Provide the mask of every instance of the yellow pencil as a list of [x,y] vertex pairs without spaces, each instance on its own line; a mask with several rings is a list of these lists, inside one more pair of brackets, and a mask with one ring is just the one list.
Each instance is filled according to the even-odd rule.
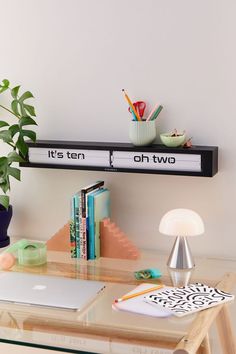
[[127,300],[137,296],[142,295],[146,293],[151,292],[155,290],[157,290],[164,287],[164,285],[162,284],[160,285],[158,285],[154,287],[147,289],[144,290],[136,293],[131,293],[133,294],[126,295],[120,298],[115,300],[115,303]]
[[137,120],[141,121],[141,119],[137,111],[131,101],[129,97],[126,93],[124,89],[121,90],[125,93],[124,94],[126,99],[130,107],[137,119]]

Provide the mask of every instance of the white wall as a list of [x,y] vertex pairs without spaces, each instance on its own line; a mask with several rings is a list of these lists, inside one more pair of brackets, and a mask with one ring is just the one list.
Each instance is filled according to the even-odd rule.
[[178,207],[191,208],[198,212],[205,221],[206,231],[204,235],[190,241],[194,253],[235,258],[235,233],[236,169],[235,156],[236,140],[234,136],[236,130],[234,101],[236,72],[235,32],[236,28],[235,16],[236,4],[235,0],[96,0],[0,0],[1,18],[0,47],[0,78],[8,78],[15,84],[21,83],[25,89],[30,89],[35,95],[39,123],[38,139],[105,141],[128,141],[128,126],[130,117],[120,89],[126,88],[133,100],[140,99],[146,100],[150,106],[160,101],[165,108],[157,124],[160,132],[168,131],[174,128],[185,129],[196,145],[218,145],[220,150],[219,173],[212,178],[169,176],[38,169],[23,169],[21,183],[13,183],[11,199],[15,212],[10,235],[20,235],[31,238],[47,239],[69,219],[69,197],[81,187],[97,179],[104,179],[111,190],[113,218],[138,246],[169,250],[174,240],[159,234],[158,227],[161,216],[170,209]]

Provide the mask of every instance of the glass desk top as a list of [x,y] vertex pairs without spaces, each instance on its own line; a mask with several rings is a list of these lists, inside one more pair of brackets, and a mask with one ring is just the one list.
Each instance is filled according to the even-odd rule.
[[[167,318],[160,318],[113,310],[112,305],[113,300],[131,290],[142,281],[137,281],[134,277],[133,272],[138,270],[152,267],[159,268],[164,276],[160,280],[166,285],[183,285],[187,280],[203,282],[216,287],[226,274],[226,281],[223,285],[223,289],[235,294],[236,272],[236,261],[204,258],[195,259],[197,267],[191,272],[170,272],[166,266],[167,256],[156,252],[143,250],[140,260],[126,260],[102,258],[95,261],[88,261],[71,259],[69,253],[48,251],[48,264],[36,267],[24,267],[17,265],[13,267],[12,271],[62,276],[71,278],[92,279],[105,281],[107,285],[104,291],[98,295],[90,305],[78,312],[9,304],[0,303],[0,335],[1,341],[16,344],[25,344],[43,348],[57,349],[67,352],[124,353],[129,353],[128,348],[135,348],[141,344],[148,348],[163,348],[163,354],[172,353],[180,341],[188,335],[199,320],[199,313],[180,318],[172,316]],[[201,316],[208,311],[208,315],[215,312],[209,309],[201,312]],[[226,305],[231,308],[236,305],[232,304]],[[212,322],[216,318],[212,314]],[[152,279],[152,283],[156,282]]]

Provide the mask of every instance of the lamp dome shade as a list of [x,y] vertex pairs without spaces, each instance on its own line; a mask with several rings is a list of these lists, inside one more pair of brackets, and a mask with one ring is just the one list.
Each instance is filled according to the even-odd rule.
[[188,209],[184,209],[178,208],[180,209],[174,209],[167,212],[162,218],[160,222],[159,229],[160,233],[167,235],[174,236],[196,236],[202,234],[204,231],[204,226],[203,222],[201,218],[195,211]]

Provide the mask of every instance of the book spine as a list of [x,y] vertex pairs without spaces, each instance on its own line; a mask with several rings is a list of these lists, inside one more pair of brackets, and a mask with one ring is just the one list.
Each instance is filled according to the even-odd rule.
[[71,258],[76,258],[76,246],[75,229],[75,211],[74,196],[71,198],[70,205],[71,203],[70,208],[70,242]]
[[79,212],[79,195],[78,193],[74,196],[75,212],[75,231],[76,249],[76,258],[80,258],[80,229]]
[[86,218],[87,210],[86,212],[87,207],[86,198],[87,193],[91,192],[96,189],[100,188],[104,185],[104,181],[99,181],[82,189],[81,188],[80,195],[79,214],[80,230],[80,258],[88,260],[88,247],[87,226],[87,222]]
[[86,192],[84,193],[88,193],[94,190],[95,189],[102,188],[100,187],[104,186],[104,181],[99,181],[97,182],[96,182],[82,189],[84,191]]
[[89,253],[89,245],[90,241],[89,234],[89,217],[88,202],[88,198],[89,194],[93,193],[91,192],[86,194],[86,232],[87,248],[87,258],[88,260],[91,259]]
[[87,259],[87,245],[86,226],[86,194],[85,190],[82,189],[80,192],[79,214],[79,216],[80,228],[79,226],[80,234],[80,258],[85,259]]
[[88,198],[88,230],[89,230],[88,234],[88,238],[89,242],[88,243],[89,245],[88,250],[88,255],[89,259],[95,259],[95,233],[94,214],[94,199],[93,195],[89,195]]
[[95,258],[97,259],[99,258],[101,253],[100,250],[100,221],[105,218],[110,217],[110,194],[109,190],[105,188],[100,196],[106,196],[105,198],[101,198],[103,199],[102,203],[96,198],[94,202],[94,212],[95,232]]

